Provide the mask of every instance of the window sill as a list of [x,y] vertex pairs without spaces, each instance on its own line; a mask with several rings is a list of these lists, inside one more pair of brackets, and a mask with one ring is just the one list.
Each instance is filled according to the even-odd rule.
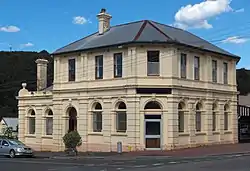
[[190,136],[190,134],[188,133],[183,132],[179,132],[179,136]]
[[194,134],[198,136],[201,135],[206,135],[206,133],[204,132],[197,132]]
[[36,138],[36,135],[34,134],[25,134],[25,137],[30,138]]
[[110,136],[127,136],[127,133],[125,131],[124,133],[120,132],[115,132],[110,134],[112,135]]
[[147,75],[148,78],[158,78],[162,76],[159,75]]
[[114,76],[114,79],[123,79],[123,77],[121,76]]
[[226,130],[225,129],[224,134],[232,134],[232,131]]
[[103,136],[103,133],[101,132],[89,132],[88,135],[96,135]]
[[53,135],[45,135],[41,136],[41,138],[52,139],[53,139]]
[[213,131],[212,133],[213,135],[217,135],[221,133],[217,131]]

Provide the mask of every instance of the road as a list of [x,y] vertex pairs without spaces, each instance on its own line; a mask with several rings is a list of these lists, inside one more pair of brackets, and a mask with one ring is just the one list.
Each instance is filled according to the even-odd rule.
[[224,156],[220,157],[208,158],[184,159],[180,159],[162,158],[153,157],[139,158],[134,160],[130,159],[123,160],[115,159],[117,160],[103,159],[81,159],[77,160],[55,159],[47,159],[31,158],[33,159],[23,158],[12,159],[4,158],[0,158],[0,162],[1,170],[7,170],[16,171],[25,170],[48,171],[111,171],[120,171],[118,170],[127,171],[154,171],[152,170],[164,171],[168,170],[169,171],[191,170],[204,171],[250,171],[250,156],[243,156],[239,155],[237,156]]

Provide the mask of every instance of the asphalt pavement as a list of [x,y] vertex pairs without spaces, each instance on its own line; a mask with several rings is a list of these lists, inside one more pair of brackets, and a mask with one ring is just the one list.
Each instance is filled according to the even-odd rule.
[[174,171],[187,170],[187,171],[195,169],[198,171],[234,171],[250,171],[250,155],[224,155],[222,156],[207,157],[197,158],[186,158],[158,157],[160,158],[154,156],[134,159],[119,160],[103,159],[72,159],[68,160],[64,159],[32,158],[17,158],[13,159],[5,158],[0,158],[0,162],[1,170],[7,170],[16,171],[25,170],[48,171],[112,171],[116,171],[120,170],[127,171],[149,171],[153,170],[166,171]]

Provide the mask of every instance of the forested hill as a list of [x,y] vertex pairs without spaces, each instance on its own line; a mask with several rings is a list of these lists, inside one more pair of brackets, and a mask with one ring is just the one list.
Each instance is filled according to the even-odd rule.
[[239,90],[241,95],[245,95],[249,93],[250,93],[250,70],[246,70],[245,68],[240,68],[242,69],[237,69],[237,76],[238,92]]
[[43,58],[49,60],[48,69],[48,86],[52,84],[53,76],[53,60],[47,51],[44,50],[40,52],[28,52],[20,51],[8,52],[0,51],[0,116],[17,116],[17,101],[15,97],[20,89],[21,87],[21,83],[26,82],[29,90],[36,90],[36,69],[37,71],[35,60],[39,58]]

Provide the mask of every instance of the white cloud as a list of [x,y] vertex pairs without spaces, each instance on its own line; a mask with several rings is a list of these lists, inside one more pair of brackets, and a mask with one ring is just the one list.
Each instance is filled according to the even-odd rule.
[[35,45],[29,42],[25,44],[21,44],[20,47],[21,48],[31,47]]
[[87,23],[88,21],[85,17],[81,16],[75,16],[77,17],[73,17],[73,23],[76,24],[80,24],[81,25]]
[[245,9],[243,8],[236,10],[233,12],[240,13],[241,13],[245,11]]
[[214,27],[212,25],[208,23],[208,20],[213,17],[215,17],[223,13],[233,11],[233,10],[230,6],[231,0],[206,0],[206,1],[196,4],[192,5],[190,4],[186,6],[181,7],[177,13],[175,15],[175,21],[174,26],[184,29],[193,28],[202,28],[209,29]]
[[238,37],[240,36],[232,36],[234,37],[229,37],[221,42],[226,43],[228,43],[241,44],[246,42],[250,40],[249,39]]
[[0,27],[0,31],[7,32],[19,32],[20,30],[21,29],[16,26],[6,26],[4,27]]

